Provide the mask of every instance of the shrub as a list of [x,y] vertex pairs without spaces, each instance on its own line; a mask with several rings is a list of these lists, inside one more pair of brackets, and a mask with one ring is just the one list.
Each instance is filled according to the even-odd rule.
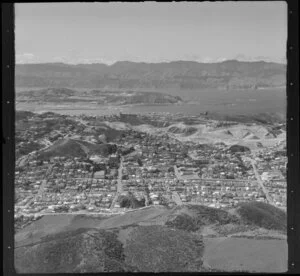
[[218,223],[222,225],[224,224],[233,223],[237,223],[240,221],[239,220],[236,216],[232,215],[229,213],[227,211],[200,205],[199,206],[195,205],[188,205],[189,209],[196,212],[197,216],[197,220],[201,221],[205,225],[214,223]]
[[250,152],[250,149],[247,147],[240,145],[234,145],[229,148],[229,149],[232,153],[241,152]]
[[166,222],[166,226],[173,227],[177,229],[189,231],[194,231],[198,230],[200,225],[198,225],[197,221],[188,215],[184,214],[180,214],[174,219]]

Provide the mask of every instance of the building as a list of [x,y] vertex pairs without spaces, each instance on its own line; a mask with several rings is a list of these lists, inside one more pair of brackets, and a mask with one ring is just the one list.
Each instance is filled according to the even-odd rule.
[[105,171],[103,170],[99,171],[98,171],[94,173],[94,178],[99,179],[104,179],[105,177]]

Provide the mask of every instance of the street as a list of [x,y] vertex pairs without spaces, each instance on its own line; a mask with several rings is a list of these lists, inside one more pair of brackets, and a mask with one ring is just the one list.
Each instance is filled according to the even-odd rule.
[[255,161],[253,159],[249,158],[248,158],[251,163],[252,166],[258,183],[262,189],[265,195],[266,195],[266,200],[267,198],[268,203],[274,205],[273,201],[264,185],[259,174],[255,165]]

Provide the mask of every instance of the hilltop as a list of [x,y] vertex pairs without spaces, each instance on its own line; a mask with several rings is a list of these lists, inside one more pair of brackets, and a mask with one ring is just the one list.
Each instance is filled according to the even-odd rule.
[[177,61],[166,63],[141,63],[122,61],[109,66],[104,64],[82,64],[74,65],[59,63],[29,64],[17,64],[15,69],[16,71],[16,87],[66,87],[97,88],[120,89],[188,89],[211,88],[234,89],[252,89],[272,87],[280,87],[285,86],[286,78],[286,65],[261,61],[253,62],[243,62],[235,60],[230,60],[218,63],[201,63],[190,61]]

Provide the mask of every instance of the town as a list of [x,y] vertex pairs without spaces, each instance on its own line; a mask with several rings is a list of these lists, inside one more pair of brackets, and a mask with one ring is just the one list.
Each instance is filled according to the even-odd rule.
[[[103,124],[103,120],[113,122],[121,119],[115,115],[103,117],[73,116],[60,115],[53,113],[35,114],[27,114],[17,121],[16,130],[15,204],[15,218],[29,217],[34,219],[47,214],[66,213],[114,214],[128,211],[132,208],[141,208],[151,205],[161,205],[170,206],[186,204],[198,204],[218,208],[232,208],[241,202],[254,201],[264,201],[281,208],[286,208],[286,170],[287,158],[284,151],[279,151],[277,146],[262,148],[256,151],[243,151],[223,143],[208,144],[184,143],[167,134],[155,135],[130,129],[114,129]],[[104,154],[89,149],[90,145],[104,145],[113,144],[112,149]],[[168,122],[167,118],[141,115],[140,119],[147,118],[157,124]],[[132,198],[137,203],[135,207],[127,204],[125,198]],[[50,151],[60,140],[64,148]],[[83,154],[78,151],[82,149]]]

